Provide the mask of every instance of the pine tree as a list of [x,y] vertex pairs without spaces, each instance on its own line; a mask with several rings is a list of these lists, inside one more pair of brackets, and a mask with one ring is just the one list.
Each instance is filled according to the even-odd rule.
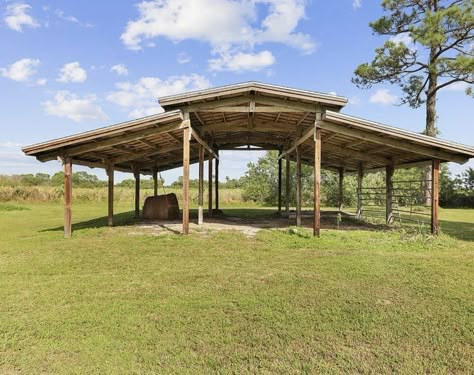
[[[473,96],[474,72],[474,0],[383,0],[382,7],[386,14],[369,25],[376,35],[389,37],[382,47],[375,49],[375,57],[372,62],[362,64],[356,68],[353,81],[359,88],[369,88],[373,85],[385,82],[399,85],[404,94],[400,103],[415,108],[426,105],[426,125],[423,133],[430,136],[435,136],[439,133],[436,124],[436,104],[438,91],[453,84],[466,83],[466,94]],[[424,179],[429,180],[430,171],[428,167]]]

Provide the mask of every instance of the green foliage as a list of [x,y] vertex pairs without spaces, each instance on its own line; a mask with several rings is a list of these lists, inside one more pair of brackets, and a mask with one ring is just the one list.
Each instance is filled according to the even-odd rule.
[[[385,82],[399,85],[404,93],[401,102],[415,108],[428,102],[430,114],[427,118],[426,131],[428,135],[436,135],[435,116],[436,95],[439,90],[456,82],[474,83],[474,0],[384,0],[381,5],[386,14],[369,25],[375,34],[389,37],[382,47],[375,49],[375,57],[372,62],[362,64],[356,68],[353,81],[358,87],[369,88],[373,85]],[[402,37],[411,41],[412,45],[395,42],[393,37]],[[467,93],[472,95],[472,87],[468,87]]]

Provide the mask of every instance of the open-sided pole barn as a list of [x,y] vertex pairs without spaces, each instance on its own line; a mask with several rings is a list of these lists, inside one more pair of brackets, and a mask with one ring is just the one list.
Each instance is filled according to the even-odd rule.
[[[253,82],[249,82],[161,98],[159,102],[164,113],[22,148],[24,153],[35,157],[42,162],[58,159],[64,164],[65,188],[65,237],[71,236],[72,164],[106,169],[108,175],[109,187],[108,224],[113,225],[113,196],[114,170],[133,173],[136,180],[136,216],[140,214],[140,175],[153,175],[156,195],[157,172],[183,166],[183,233],[189,233],[189,164],[199,163],[199,224],[203,223],[203,200],[204,158],[208,157],[209,200],[208,213],[212,216],[213,206],[212,188],[214,183],[214,208],[219,209],[218,175],[219,171],[219,150],[279,150],[279,212],[282,205],[282,161],[286,166],[285,209],[289,214],[289,175],[290,161],[296,161],[297,177],[297,223],[301,224],[301,163],[314,166],[314,235],[320,235],[320,206],[321,168],[338,171],[342,185],[344,173],[357,173],[359,190],[362,186],[364,173],[386,169],[386,219],[389,224],[392,218],[392,177],[395,169],[432,164],[432,233],[438,232],[438,199],[440,162],[464,163],[474,156],[474,148],[384,125],[339,113],[348,100],[339,96]],[[359,193],[357,215],[363,211],[363,203]],[[340,203],[343,198],[341,189]],[[213,170],[215,178],[212,182]]]

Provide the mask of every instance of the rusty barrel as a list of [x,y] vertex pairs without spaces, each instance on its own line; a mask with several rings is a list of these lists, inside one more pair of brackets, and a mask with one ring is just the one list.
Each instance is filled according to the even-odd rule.
[[148,220],[174,220],[179,219],[180,215],[178,201],[176,196],[173,192],[169,194],[147,197],[144,203],[143,213],[143,217]]

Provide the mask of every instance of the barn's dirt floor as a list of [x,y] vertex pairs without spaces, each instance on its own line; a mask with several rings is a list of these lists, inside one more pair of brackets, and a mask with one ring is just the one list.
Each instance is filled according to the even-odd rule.
[[[276,214],[265,217],[249,218],[226,214],[225,209],[223,213],[215,214],[211,218],[205,214],[203,225],[197,225],[197,217],[191,216],[190,221],[190,233],[205,234],[221,231],[239,231],[249,237],[255,236],[259,231],[275,229],[285,230],[296,225],[296,213],[291,211],[289,217],[283,217]],[[359,229],[372,230],[385,228],[384,226],[371,224],[357,220],[352,214],[342,213],[342,218],[338,227],[337,220],[337,211],[323,211],[321,214],[321,223],[322,229],[329,229],[354,230]],[[168,234],[173,233],[178,234],[182,233],[182,220],[175,220],[173,221],[140,221],[136,223],[135,230],[130,232],[131,235],[138,235],[144,232],[156,235]],[[313,213],[308,211],[302,213],[302,226],[306,228],[311,229],[313,225]]]

